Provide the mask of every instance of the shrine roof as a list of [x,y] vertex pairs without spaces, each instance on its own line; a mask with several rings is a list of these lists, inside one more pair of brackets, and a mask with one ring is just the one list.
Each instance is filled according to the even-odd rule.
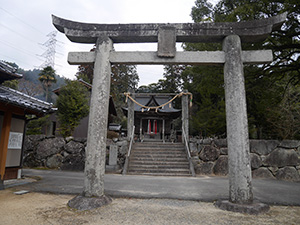
[[[148,106],[159,106],[164,104],[168,102],[171,98],[170,96],[158,96],[153,95],[149,96],[136,96],[135,99],[137,102],[143,105]],[[173,103],[171,101],[171,103],[163,107],[158,109],[158,112],[170,113],[171,112],[178,112],[182,110],[176,109],[173,107]],[[135,104],[135,111],[142,112],[143,107],[139,105]]]
[[0,60],[0,84],[4,82],[5,81],[10,80],[19,79],[23,77],[21,74],[16,73],[16,69],[8,64]]
[[50,113],[54,111],[53,107],[52,109],[53,104],[40,100],[13,89],[0,85],[0,100],[1,104],[6,105],[11,105],[19,107],[23,109],[24,109],[25,113],[28,114],[34,114],[38,115]]
[[[145,114],[150,111],[155,111],[155,109],[152,109],[148,111],[148,109],[141,106],[141,105],[146,106],[151,106],[153,107],[160,106],[168,102],[171,98],[170,94],[166,94],[144,93],[136,93],[138,94],[134,94],[134,98],[137,103],[140,103],[138,104],[134,103],[134,111],[137,113],[145,113]],[[173,103],[172,102],[162,107],[157,109],[157,113],[162,114],[160,113],[166,114],[175,113],[177,114],[181,112],[181,109],[176,109],[173,107]],[[124,108],[122,109],[126,112],[124,113],[127,114],[128,108]]]

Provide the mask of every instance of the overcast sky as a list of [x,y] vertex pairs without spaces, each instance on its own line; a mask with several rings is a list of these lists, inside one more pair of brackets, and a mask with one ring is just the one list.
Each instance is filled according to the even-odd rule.
[[[52,24],[51,18],[51,14],[67,19],[80,22],[101,23],[181,23],[192,22],[190,15],[191,9],[194,5],[195,0],[100,0],[0,0],[0,60],[14,62],[22,68],[27,70],[37,68],[43,64],[46,59],[41,56],[48,48],[42,45],[48,40],[47,34],[56,30]],[[55,60],[55,69],[57,74],[74,80],[77,70],[77,66],[67,64],[67,56],[69,51],[89,51],[93,45],[73,43],[68,40],[64,34],[58,32],[56,38],[57,40]],[[151,65],[147,66],[138,66],[138,72],[140,79],[139,86],[155,82],[162,78],[163,70],[163,66],[158,66]],[[158,45],[154,44],[115,44],[115,50],[133,50],[156,51]],[[180,50],[180,45],[177,45],[177,49]]]

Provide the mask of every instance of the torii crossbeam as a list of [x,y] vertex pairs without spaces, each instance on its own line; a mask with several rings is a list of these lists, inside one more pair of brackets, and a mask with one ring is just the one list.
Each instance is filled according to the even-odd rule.
[[[111,63],[130,64],[175,64],[224,65],[224,74],[226,109],[229,179],[229,201],[218,201],[217,205],[223,209],[252,213],[268,210],[268,205],[253,203],[252,182],[248,130],[243,64],[264,63],[273,62],[272,50],[252,51],[242,51],[240,42],[255,42],[262,41],[275,29],[279,29],[286,18],[286,13],[271,18],[253,21],[230,23],[187,23],[165,24],[96,24],[75,22],[52,16],[54,26],[68,37],[71,41],[79,43],[96,43],[96,52],[69,52],[68,63],[77,64],[94,63],[94,76],[90,112],[86,157],[84,190],[82,198],[86,198],[94,196],[98,197],[106,202],[104,195],[104,182],[107,122],[108,104],[110,89]],[[199,52],[176,52],[176,42],[223,42],[223,51]],[[157,52],[117,52],[113,50],[113,43],[146,43],[149,42],[158,42]],[[77,208],[81,207],[86,200],[78,199],[69,201],[69,205]],[[94,208],[102,204],[95,203],[95,199],[91,198],[95,204]]]

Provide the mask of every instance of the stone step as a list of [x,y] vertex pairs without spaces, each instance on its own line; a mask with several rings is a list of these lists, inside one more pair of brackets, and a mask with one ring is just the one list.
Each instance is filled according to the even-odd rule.
[[160,161],[158,160],[165,161],[187,161],[186,155],[161,155],[163,154],[157,155],[134,155],[134,154],[130,156],[130,160],[151,160]]
[[178,177],[182,176],[184,177],[191,176],[190,174],[182,173],[157,173],[141,172],[143,173],[139,172],[129,172],[126,174],[133,175],[138,175],[153,176],[178,176]]
[[129,168],[128,172],[143,173],[166,173],[173,174],[171,173],[182,174],[190,174],[190,173],[189,169],[182,169],[174,168],[176,169],[170,168],[151,168],[147,169],[141,168],[132,168],[134,169]]
[[152,144],[154,143],[149,144],[145,143],[134,143],[134,146],[132,147],[146,147],[161,148],[168,148],[166,147],[173,148],[184,148],[184,145],[182,144],[170,144],[162,143],[158,143]]
[[189,164],[186,153],[184,147],[182,143],[178,143],[174,144],[170,143],[134,143],[133,147],[129,161],[128,174],[152,175],[171,176],[190,176]]
[[130,160],[130,165],[171,165],[169,166],[176,165],[189,166],[189,162],[185,161],[187,160],[177,161],[165,161],[161,160],[163,161],[155,160],[156,161],[152,160],[143,160],[145,161],[137,160]]
[[186,151],[181,149],[173,149],[175,150],[171,149],[132,149],[131,153],[139,152],[142,153],[154,153],[152,154],[159,153],[166,153],[171,154],[186,153]]
[[165,145],[161,146],[157,145],[157,146],[155,145],[151,146],[153,145],[147,146],[149,145],[135,145],[134,144],[133,149],[139,149],[137,148],[144,149],[184,149],[184,146],[174,145],[176,146],[170,145]]
[[137,161],[153,163],[156,162],[175,162],[173,163],[180,162],[188,162],[187,159],[183,158],[154,158],[146,157],[148,158],[144,157],[131,157],[129,161],[129,163]]
[[159,152],[174,153],[185,153],[187,152],[183,149],[160,149],[162,148],[158,149],[150,149],[152,148],[147,149],[143,149],[137,148],[139,149],[132,149],[132,152],[149,152],[154,153]]
[[133,146],[132,149],[175,149],[184,150],[184,147],[178,146]]
[[148,170],[157,169],[185,169],[189,170],[189,165],[166,165],[162,164],[158,165],[159,164],[153,165],[148,165],[146,164],[142,165],[132,164],[134,165],[130,165],[129,170],[140,169]]
[[158,151],[151,152],[147,151],[132,151],[131,154],[133,156],[155,156],[170,157],[175,156],[182,157],[186,157],[186,153],[184,152],[174,152]]

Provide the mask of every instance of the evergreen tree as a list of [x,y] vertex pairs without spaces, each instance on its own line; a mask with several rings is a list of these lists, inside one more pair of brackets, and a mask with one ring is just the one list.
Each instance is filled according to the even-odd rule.
[[[242,44],[243,50],[260,49],[272,49],[274,54],[274,59],[273,63],[262,65],[245,65],[244,69],[245,73],[247,102],[250,136],[254,138],[296,138],[300,130],[291,125],[298,122],[294,121],[298,118],[299,107],[291,96],[287,96],[288,90],[293,90],[293,96],[297,96],[297,91],[299,91],[300,64],[299,51],[300,47],[299,40],[299,32],[300,26],[299,17],[300,9],[298,1],[292,0],[279,1],[255,0],[221,0],[213,9],[212,5],[205,0],[197,0],[192,10],[191,16],[195,22],[203,22],[207,21],[220,22],[237,22],[241,21],[266,18],[277,15],[284,12],[288,12],[287,20],[279,31],[273,31],[268,39],[261,43]],[[193,67],[183,72],[191,76],[191,82],[188,89],[194,93],[194,99],[197,109],[192,119],[194,121],[192,124],[197,126],[196,130],[200,129],[208,135],[219,135],[226,132],[225,127],[216,122],[220,118],[225,118],[224,100],[223,81],[223,73],[221,69],[217,67]],[[199,51],[212,50],[221,50],[221,44],[195,44],[185,43],[185,50]],[[289,104],[293,110],[289,110],[293,115],[288,116],[283,107]],[[288,123],[291,127],[283,129],[287,132],[278,132],[279,127],[285,127]],[[209,83],[217,84],[212,87]],[[208,122],[203,124],[202,120]],[[216,93],[218,93],[218,98],[216,98]],[[202,119],[207,117],[212,119]],[[289,117],[290,121],[286,121]]]
[[81,119],[87,116],[89,112],[88,96],[88,92],[86,88],[81,84],[77,81],[66,81],[67,85],[61,88],[57,100],[58,116],[60,127],[60,132],[64,137],[71,136],[74,130],[79,124]]

